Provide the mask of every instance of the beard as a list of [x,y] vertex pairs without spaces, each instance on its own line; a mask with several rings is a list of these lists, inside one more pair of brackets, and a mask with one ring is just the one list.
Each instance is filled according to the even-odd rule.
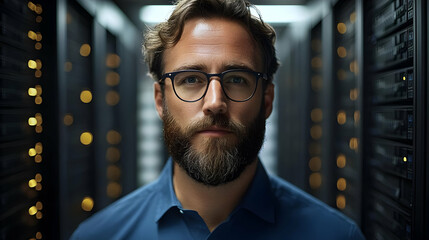
[[[263,103],[261,109],[256,118],[247,126],[230,120],[224,114],[209,115],[198,121],[192,122],[182,130],[164,105],[163,121],[164,129],[164,137],[167,148],[174,161],[192,178],[198,182],[208,186],[219,186],[230,182],[238,178],[248,165],[250,165],[256,158],[263,144],[265,133],[265,112]],[[226,129],[231,132],[234,138],[230,136],[220,137],[205,137],[197,143],[200,150],[196,149],[190,141],[198,132],[213,126],[215,126]]]

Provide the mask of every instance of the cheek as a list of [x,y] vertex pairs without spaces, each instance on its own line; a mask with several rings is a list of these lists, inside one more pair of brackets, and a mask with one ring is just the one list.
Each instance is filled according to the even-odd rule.
[[198,106],[198,102],[196,103],[190,103],[184,102],[177,98],[172,90],[171,89],[171,93],[167,93],[167,89],[166,91],[165,100],[165,106],[164,106],[167,110],[174,118],[176,122],[182,129],[190,123],[193,119],[197,117],[199,113]]

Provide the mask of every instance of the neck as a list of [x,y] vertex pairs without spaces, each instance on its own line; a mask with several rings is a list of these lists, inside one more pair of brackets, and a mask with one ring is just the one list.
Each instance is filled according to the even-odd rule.
[[183,208],[197,211],[204,221],[211,232],[220,224],[227,219],[229,215],[239,203],[247,190],[255,174],[258,163],[258,160],[255,159],[242,173],[237,179],[229,183],[219,186],[211,187],[198,182],[188,176],[185,170],[180,167],[177,163],[174,163],[174,167],[173,184],[176,195],[183,207]]

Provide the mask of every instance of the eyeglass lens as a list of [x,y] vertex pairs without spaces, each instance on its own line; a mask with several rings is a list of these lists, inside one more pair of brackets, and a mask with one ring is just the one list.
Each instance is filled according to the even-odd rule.
[[[257,82],[257,77],[253,73],[249,72],[233,71],[235,72],[228,72],[223,75],[221,80],[222,82],[222,86],[226,95],[231,99],[237,101],[242,101],[246,100],[251,97],[256,88]],[[182,99],[186,101],[194,101],[201,98],[204,94],[206,90],[209,83],[209,80],[205,74],[200,72],[179,72],[174,78],[174,87],[177,95]]]

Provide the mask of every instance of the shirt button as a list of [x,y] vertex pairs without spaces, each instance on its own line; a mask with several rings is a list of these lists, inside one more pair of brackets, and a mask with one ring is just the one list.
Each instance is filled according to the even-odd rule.
[[183,214],[184,212],[184,211],[180,209],[180,213]]

